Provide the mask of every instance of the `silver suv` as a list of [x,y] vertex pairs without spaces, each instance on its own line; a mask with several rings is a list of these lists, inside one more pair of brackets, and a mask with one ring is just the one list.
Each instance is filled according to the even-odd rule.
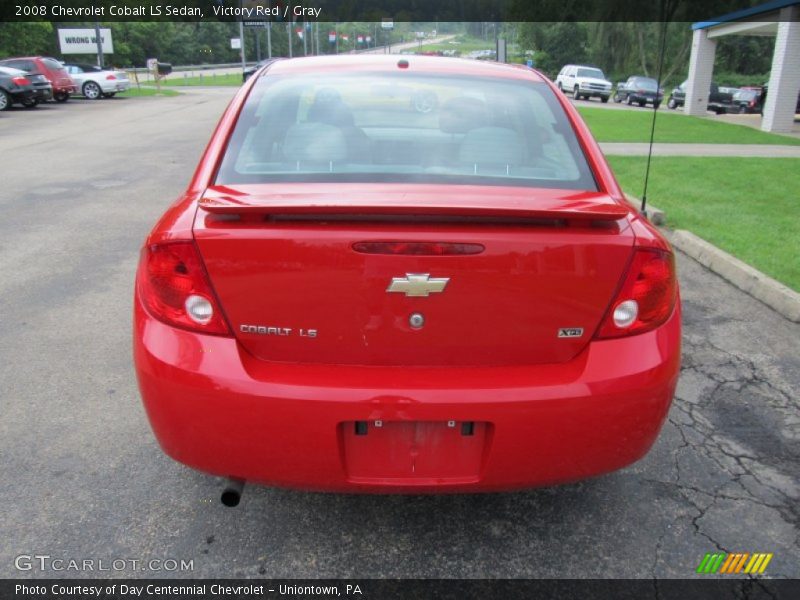
[[556,86],[563,92],[572,94],[575,101],[584,98],[599,97],[603,103],[608,102],[612,88],[612,82],[606,79],[601,69],[594,67],[582,65],[565,65],[559,73],[555,82]]

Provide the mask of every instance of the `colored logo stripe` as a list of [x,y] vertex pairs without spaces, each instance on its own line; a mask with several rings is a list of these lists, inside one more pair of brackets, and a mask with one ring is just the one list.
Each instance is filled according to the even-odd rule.
[[736,574],[741,572],[745,574],[762,574],[773,557],[773,553],[755,553],[751,555],[750,553],[706,553],[696,571],[697,573],[708,574],[720,573],[721,574]]

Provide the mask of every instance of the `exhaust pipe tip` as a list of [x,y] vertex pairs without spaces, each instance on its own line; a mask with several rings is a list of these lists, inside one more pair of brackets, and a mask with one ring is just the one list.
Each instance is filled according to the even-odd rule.
[[244,480],[232,479],[228,479],[221,495],[221,501],[224,506],[229,507],[235,507],[239,505],[245,482]]

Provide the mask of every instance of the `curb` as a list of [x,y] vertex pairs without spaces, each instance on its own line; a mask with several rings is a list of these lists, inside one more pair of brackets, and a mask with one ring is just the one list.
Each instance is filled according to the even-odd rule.
[[677,230],[669,237],[672,244],[689,256],[751,296],[759,300],[791,321],[800,323],[800,294],[688,231],[684,230]]
[[[648,203],[646,210],[646,218],[655,225],[660,226],[666,224],[666,216],[664,212],[651,204]],[[641,206],[641,200],[629,194],[624,194],[626,201],[638,212]]]

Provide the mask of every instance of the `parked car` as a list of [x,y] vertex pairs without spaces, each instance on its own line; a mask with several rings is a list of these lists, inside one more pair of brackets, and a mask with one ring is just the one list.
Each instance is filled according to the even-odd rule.
[[35,74],[28,74],[18,69],[0,66],[0,111],[6,110],[15,103],[19,103],[27,107],[35,107],[40,102],[48,100],[52,97],[52,88],[50,83],[43,75]]
[[[380,54],[287,59],[268,66],[267,76],[252,77],[224,112],[185,193],[160,219],[144,242],[134,290],[133,354],[140,392],[154,432],[166,454],[194,468],[231,479],[222,500],[237,505],[244,481],[326,491],[416,493],[491,491],[554,484],[612,471],[640,459],[653,444],[669,410],[680,369],[681,319],[674,256],[668,241],[629,205],[577,110],[539,72],[472,60],[417,56],[402,70],[400,57]],[[418,90],[434,90],[441,103],[423,115],[369,91],[399,84]]]
[[65,102],[69,99],[70,95],[78,92],[75,83],[66,71],[61,63],[54,58],[38,56],[40,57],[33,57],[11,58],[0,61],[0,66],[12,67],[32,74],[37,73],[45,76],[51,82],[53,98],[59,102]]
[[98,99],[102,97],[111,98],[118,92],[124,92],[130,88],[130,81],[126,72],[122,71],[103,69],[97,66],[80,63],[64,63],[64,67],[75,82],[78,89],[83,96],[89,99]]
[[258,62],[254,65],[243,70],[243,74],[242,79],[244,83],[254,74],[263,67],[279,59],[277,58],[268,58],[270,59],[265,59]]
[[559,73],[555,81],[557,88],[566,93],[572,93],[574,99],[597,97],[604,103],[608,102],[612,88],[612,82],[607,79],[601,69],[595,67],[583,65],[565,65]]
[[[760,98],[760,102],[761,106],[759,111],[763,114],[763,110],[765,105],[768,91],[768,87],[765,83],[764,87],[758,88],[755,87],[750,89],[761,89]],[[795,109],[795,113],[800,113],[800,91],[797,97]]]
[[727,109],[727,112],[743,114],[752,113],[761,113],[763,109],[763,101],[765,97],[763,88],[749,87],[743,87],[733,94],[732,100]]
[[629,106],[635,103],[640,106],[644,106],[649,103],[654,105],[657,110],[663,99],[663,89],[659,88],[657,80],[644,76],[636,75],[630,77],[624,82],[618,83],[614,94],[614,101],[618,103],[625,101]]
[[[732,94],[723,91],[717,83],[712,82],[709,91],[709,96],[707,110],[720,114],[727,112],[732,105]],[[673,89],[667,104],[670,109],[675,109],[685,104],[686,87],[689,81],[685,81]]]

